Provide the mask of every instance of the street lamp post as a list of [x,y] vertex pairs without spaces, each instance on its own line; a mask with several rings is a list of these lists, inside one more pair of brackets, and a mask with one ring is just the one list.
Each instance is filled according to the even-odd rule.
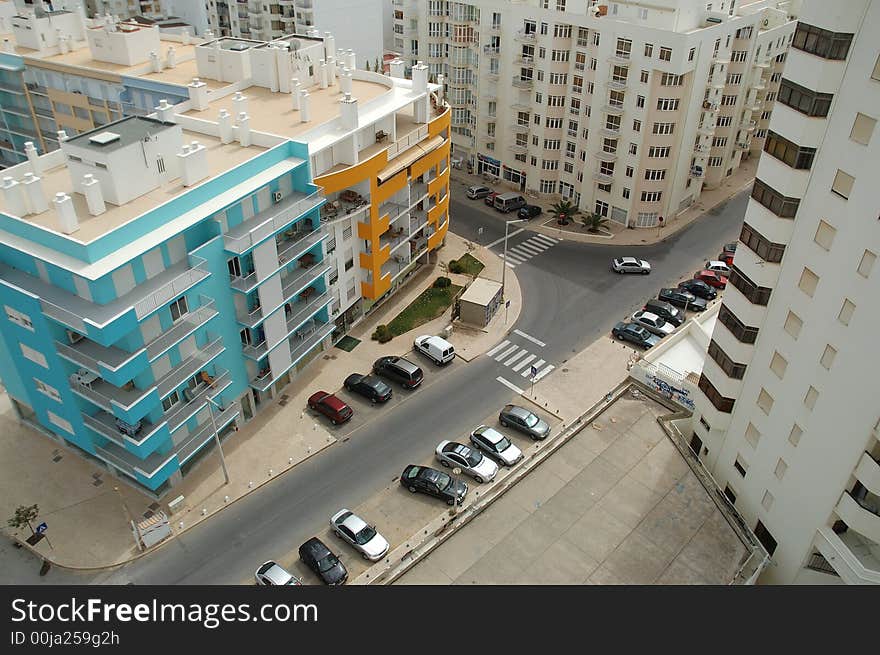
[[524,222],[529,219],[515,219],[513,220],[505,221],[504,253],[503,254],[502,281],[502,298],[504,298],[507,261],[507,255],[508,237],[509,225],[520,222]]
[[209,411],[215,442],[217,447],[224,476],[225,484],[229,484],[229,476],[224,454],[223,453],[219,435],[213,413],[213,407],[216,407],[222,411],[222,409],[216,402],[213,397],[206,396],[206,400],[208,401]]

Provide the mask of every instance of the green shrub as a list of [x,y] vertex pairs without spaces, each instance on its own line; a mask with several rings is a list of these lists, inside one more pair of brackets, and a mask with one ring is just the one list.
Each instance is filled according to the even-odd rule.
[[389,341],[393,338],[393,335],[386,324],[379,324],[371,337],[373,341],[374,339],[381,343],[385,343]]
[[456,274],[463,273],[464,271],[464,267],[458,260],[454,260],[449,263],[448,268],[449,272]]
[[442,289],[451,286],[452,283],[450,277],[441,276],[436,279],[433,284],[434,288]]

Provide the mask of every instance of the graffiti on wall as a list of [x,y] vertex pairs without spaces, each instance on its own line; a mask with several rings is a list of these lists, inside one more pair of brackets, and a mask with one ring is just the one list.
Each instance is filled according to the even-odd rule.
[[693,411],[695,407],[693,400],[691,398],[688,390],[676,387],[659,377],[655,375],[649,378],[649,385],[660,394],[668,399]]

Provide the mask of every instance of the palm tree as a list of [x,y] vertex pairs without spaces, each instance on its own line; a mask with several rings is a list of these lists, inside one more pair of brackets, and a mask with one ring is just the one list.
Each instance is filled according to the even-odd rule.
[[593,211],[592,213],[584,217],[582,221],[585,228],[591,233],[597,233],[609,223],[609,219]]
[[563,225],[569,224],[570,220],[576,216],[581,211],[568,200],[563,200],[554,204],[547,212],[556,217],[558,224]]

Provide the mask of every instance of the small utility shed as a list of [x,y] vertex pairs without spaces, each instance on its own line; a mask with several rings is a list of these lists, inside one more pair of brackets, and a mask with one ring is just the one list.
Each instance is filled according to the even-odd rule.
[[484,327],[489,323],[502,301],[502,285],[497,282],[483,278],[477,278],[468,287],[459,300],[459,317],[462,322]]

